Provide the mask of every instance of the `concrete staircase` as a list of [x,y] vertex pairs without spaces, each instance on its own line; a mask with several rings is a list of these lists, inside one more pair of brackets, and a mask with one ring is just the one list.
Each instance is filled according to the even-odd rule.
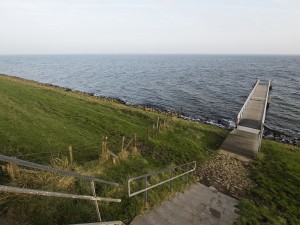
[[199,183],[192,185],[182,193],[177,193],[175,197],[152,209],[145,212],[145,214],[138,216],[131,222],[131,225],[188,225],[192,224],[195,225],[199,224],[208,225],[229,225],[233,224],[238,215],[235,207],[239,202],[235,199],[225,195],[219,192],[213,188],[207,187]]

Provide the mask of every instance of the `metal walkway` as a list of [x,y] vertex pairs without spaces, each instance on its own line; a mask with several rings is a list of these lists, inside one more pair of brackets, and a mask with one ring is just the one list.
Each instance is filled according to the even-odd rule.
[[269,92],[272,86],[270,80],[267,84],[263,84],[258,80],[243,106],[237,117],[237,128],[231,132],[225,140],[220,149],[220,152],[230,154],[237,158],[242,160],[247,161],[254,159],[260,148],[262,136],[263,135],[264,125],[267,108],[269,97]]

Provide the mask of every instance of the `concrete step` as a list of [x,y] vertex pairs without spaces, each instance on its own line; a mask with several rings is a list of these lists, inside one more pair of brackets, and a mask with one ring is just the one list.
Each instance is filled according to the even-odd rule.
[[207,187],[199,183],[189,186],[183,193],[177,193],[173,198],[154,208],[149,210],[144,214],[136,217],[131,223],[131,225],[187,225],[194,224],[192,225],[203,224],[207,225],[214,224],[233,224],[238,215],[235,211],[238,201],[217,191],[213,188]]
[[121,221],[108,221],[106,222],[99,222],[91,223],[77,224],[72,224],[75,225],[123,225],[125,224]]
[[256,134],[240,130],[233,130],[227,137],[220,148],[222,150],[230,152],[253,159],[255,158],[259,148],[259,138],[258,134]]

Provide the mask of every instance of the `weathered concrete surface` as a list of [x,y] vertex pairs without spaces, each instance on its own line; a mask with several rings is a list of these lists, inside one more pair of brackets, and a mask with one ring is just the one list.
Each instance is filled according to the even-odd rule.
[[220,148],[222,154],[222,150],[225,151],[236,154],[238,156],[246,157],[244,159],[240,158],[238,159],[245,161],[255,158],[259,148],[259,134],[256,134],[240,130],[233,130],[227,137]]
[[182,193],[177,193],[174,198],[165,202],[161,205],[153,208],[145,213],[144,215],[138,216],[131,222],[131,225],[201,225],[232,225],[238,216],[235,206],[238,205],[238,200],[225,195],[212,188],[203,185],[199,183],[198,184],[192,185]]

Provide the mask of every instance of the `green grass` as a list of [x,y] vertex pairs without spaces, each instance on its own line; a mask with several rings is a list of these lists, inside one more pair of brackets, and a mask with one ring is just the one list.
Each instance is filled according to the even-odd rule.
[[[126,136],[128,140],[136,133],[139,144],[150,150],[150,155],[163,154],[169,155],[165,161],[185,161],[206,158],[201,154],[216,150],[223,140],[227,133],[226,131],[206,125],[191,123],[176,119],[166,131],[153,140],[147,142],[147,128],[156,122],[158,115],[161,119],[167,116],[153,113],[108,101],[101,100],[62,90],[35,84],[29,81],[0,76],[0,103],[1,107],[0,116],[0,139],[1,147],[6,154],[11,155],[17,154],[21,157],[25,157],[29,159],[39,161],[42,157],[34,157],[34,153],[47,152],[67,154],[69,144],[73,145],[75,157],[78,161],[99,156],[100,145],[105,134],[109,135],[109,149],[118,152],[121,148],[122,136]],[[91,150],[83,151],[89,148],[94,148]],[[75,154],[77,149],[79,155]],[[47,154],[44,155],[47,161]]]
[[252,195],[251,199],[244,199],[241,203],[240,207],[241,211],[241,216],[237,224],[272,224],[276,225],[293,224],[293,225],[300,224],[300,148],[295,147],[264,140],[262,145],[262,149],[256,161],[252,165],[252,177],[258,186],[252,190]]
[[[32,82],[0,75],[0,153],[44,164],[48,164],[65,169],[71,169],[77,172],[117,182],[121,185],[116,188],[105,185],[97,186],[97,192],[99,196],[115,197],[123,199],[121,203],[100,203],[101,212],[104,220],[121,220],[127,223],[143,210],[143,195],[129,198],[127,192],[127,179],[176,164],[195,160],[199,163],[208,159],[211,154],[215,153],[229,131],[206,125],[194,123],[175,118],[167,120],[167,126],[153,139],[147,140],[147,131],[157,120],[157,116],[164,120],[168,115],[155,113],[105,100],[87,96],[83,94],[37,84]],[[93,202],[88,202],[77,200],[70,200],[42,197],[6,194],[1,194],[0,212],[14,216],[25,224],[65,224],[97,221]],[[47,173],[42,172],[35,174],[28,174],[22,172],[16,183],[3,178],[0,181],[25,187],[76,193],[90,194],[89,184]],[[138,148],[142,155],[118,161],[115,165],[108,162],[104,163],[99,160],[102,138],[108,134],[108,143],[109,149],[116,153],[120,152],[122,137],[126,136],[126,143],[135,132],[137,136]],[[154,205],[171,195],[170,188],[166,185],[149,191],[149,206]],[[68,147],[71,143],[73,147],[75,164],[71,166],[67,164]],[[174,190],[182,190],[186,184],[183,178],[174,183]],[[60,158],[61,160],[50,162],[52,158]],[[157,177],[150,182],[156,182],[161,178]]]

